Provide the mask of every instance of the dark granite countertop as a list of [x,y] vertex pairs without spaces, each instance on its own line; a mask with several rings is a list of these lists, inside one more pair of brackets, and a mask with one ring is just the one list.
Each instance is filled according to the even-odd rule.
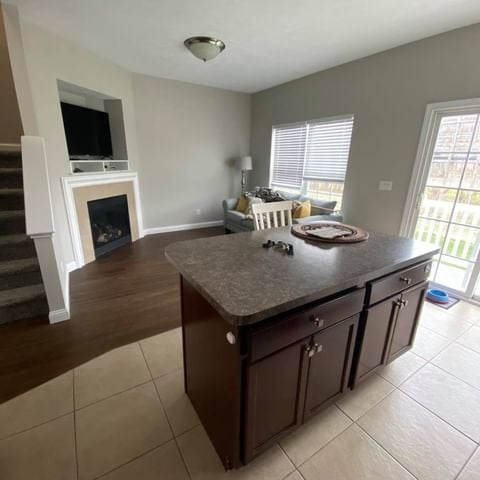
[[[166,256],[179,271],[230,324],[237,325],[247,325],[356,286],[363,286],[367,281],[375,279],[410,265],[432,257],[437,251],[434,247],[408,239],[384,234],[372,233],[367,241],[354,244],[341,244],[311,243],[291,235],[289,227],[275,229],[233,234],[179,242],[169,245],[166,249]],[[262,243],[268,239],[285,241],[294,245],[294,257],[272,250],[262,248]]]

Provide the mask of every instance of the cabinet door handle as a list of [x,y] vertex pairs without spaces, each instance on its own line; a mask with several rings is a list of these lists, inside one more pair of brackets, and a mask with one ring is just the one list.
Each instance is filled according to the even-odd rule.
[[399,309],[402,309],[408,305],[408,300],[403,299],[399,298],[401,299],[397,299],[394,303]]
[[313,346],[309,345],[305,347],[305,352],[310,358],[314,356],[315,355],[315,351]]
[[410,285],[412,283],[412,279],[408,277],[400,277],[399,280],[404,283],[408,285]]
[[314,347],[315,349],[315,353],[321,353],[323,350],[323,345],[317,344],[315,344]]
[[226,336],[227,342],[232,345],[234,345],[236,342],[236,338],[234,334],[230,331],[226,334]]
[[320,319],[319,317],[313,317],[312,320],[315,326],[320,328],[324,326],[324,319]]

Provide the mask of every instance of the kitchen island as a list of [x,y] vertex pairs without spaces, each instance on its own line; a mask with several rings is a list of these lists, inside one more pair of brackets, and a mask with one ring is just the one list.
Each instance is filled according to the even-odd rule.
[[[271,445],[333,402],[368,376],[411,348],[423,303],[435,248],[403,238],[373,233],[367,241],[354,244],[329,244],[305,241],[292,235],[288,227],[179,242],[166,247],[166,256],[181,273],[181,296],[183,343],[186,391],[225,467],[236,468],[247,463]],[[288,242],[293,245],[293,255],[261,247],[268,240]]]

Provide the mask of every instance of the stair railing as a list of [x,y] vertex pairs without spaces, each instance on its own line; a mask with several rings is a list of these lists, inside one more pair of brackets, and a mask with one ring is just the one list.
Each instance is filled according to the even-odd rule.
[[69,307],[68,274],[63,275],[58,260],[55,232],[55,228],[44,138],[36,136],[23,136],[21,140],[23,179],[25,204],[26,234],[34,240],[50,311],[49,316],[50,324],[70,319]]

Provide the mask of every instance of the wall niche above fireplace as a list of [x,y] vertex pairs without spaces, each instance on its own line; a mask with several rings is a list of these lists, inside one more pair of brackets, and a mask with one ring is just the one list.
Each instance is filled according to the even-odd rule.
[[95,259],[131,242],[131,234],[127,194],[87,201],[87,204],[90,222]]

